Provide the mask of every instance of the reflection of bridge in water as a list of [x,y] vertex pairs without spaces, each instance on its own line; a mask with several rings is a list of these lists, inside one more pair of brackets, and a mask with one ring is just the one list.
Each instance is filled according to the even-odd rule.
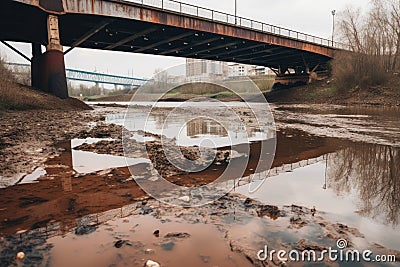
[[[134,215],[138,215],[142,211],[138,208],[138,202],[141,207],[140,201],[132,204],[126,205],[122,207],[106,211],[83,216],[71,221],[60,221],[46,225],[46,226],[34,229],[18,235],[20,240],[26,240],[43,238],[47,239],[53,237],[62,236],[75,230],[80,227],[92,226],[94,227],[115,219],[125,218]],[[287,164],[273,168],[270,171],[259,173],[233,181],[223,182],[232,184],[234,188],[248,184],[252,182],[261,180],[300,168],[304,167],[323,161],[327,159],[327,154],[319,157],[300,161],[295,163]]]
[[[398,224],[400,203],[399,184],[399,150],[388,146],[384,146],[367,144],[350,144],[347,148],[328,153],[323,153],[319,156],[306,158],[292,163],[285,163],[270,170],[233,181],[227,181],[227,183],[234,183],[236,187],[245,185],[251,182],[260,180],[277,175],[320,162],[326,161],[326,171],[328,188],[339,193],[351,187],[357,194],[364,206],[362,210],[364,216],[374,216],[374,214],[381,214],[385,215],[388,223],[395,225]],[[82,216],[76,219],[67,219],[62,221],[47,223],[44,226],[16,235],[21,241],[60,236],[73,231],[78,227],[85,226],[96,226],[111,220],[138,214],[141,210],[141,202],[135,203],[124,205],[122,207]],[[380,164],[370,164],[377,161]],[[70,191],[69,187],[63,189]],[[392,158],[391,162],[388,158]],[[108,209],[105,205],[104,209]]]

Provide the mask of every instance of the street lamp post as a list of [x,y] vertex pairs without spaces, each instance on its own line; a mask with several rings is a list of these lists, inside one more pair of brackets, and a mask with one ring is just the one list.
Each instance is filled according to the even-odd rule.
[[332,13],[333,20],[332,31],[332,46],[334,46],[334,40],[335,24],[335,20],[336,10],[332,10],[331,14]]
[[235,24],[237,24],[237,0],[235,0]]

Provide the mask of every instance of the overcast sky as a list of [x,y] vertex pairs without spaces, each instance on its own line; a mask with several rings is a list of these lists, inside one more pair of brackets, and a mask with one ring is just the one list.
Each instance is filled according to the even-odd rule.
[[[238,16],[244,17],[318,36],[325,38],[330,38],[332,31],[332,18],[331,11],[334,10],[340,11],[349,6],[361,7],[367,9],[368,0],[289,0],[282,1],[271,0],[237,0],[238,6]],[[105,51],[85,49],[74,49],[65,58],[67,68],[71,68],[92,71],[96,70],[101,72],[138,77],[150,78],[156,68],[165,68],[184,63],[184,59],[172,57]],[[234,14],[234,0],[182,0],[182,2],[193,4],[228,13]],[[1,44],[0,49],[1,56],[10,62],[29,63]],[[22,44],[15,45],[30,56],[30,45]]]

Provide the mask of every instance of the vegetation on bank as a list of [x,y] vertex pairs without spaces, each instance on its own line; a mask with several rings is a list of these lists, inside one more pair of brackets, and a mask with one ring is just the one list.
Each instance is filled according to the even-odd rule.
[[12,71],[5,66],[4,61],[0,58],[0,111],[11,110],[23,110],[38,109],[61,110],[78,110],[91,109],[87,105],[77,99],[69,98],[63,100],[54,96],[34,89],[26,85],[19,83],[14,76]]
[[342,51],[337,53],[332,63],[332,73],[337,87],[341,93],[356,88],[367,91],[376,86],[388,86],[393,80],[393,75],[396,75],[400,70],[400,0],[371,0],[371,10],[364,12],[359,8],[349,7],[345,10],[339,13],[338,30],[338,37],[341,42],[347,45],[349,52]]
[[325,79],[320,81],[316,81],[308,85],[282,90],[277,90],[264,94],[269,102],[278,103],[295,103],[302,104],[306,103],[319,104],[359,105],[396,107],[400,106],[400,76],[396,75],[390,75],[385,85],[378,85],[365,87],[363,88],[359,86],[352,87],[342,90],[334,78]]

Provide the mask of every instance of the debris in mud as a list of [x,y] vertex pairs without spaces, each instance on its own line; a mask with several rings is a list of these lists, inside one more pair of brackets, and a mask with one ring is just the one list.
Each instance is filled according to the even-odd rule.
[[160,233],[160,231],[158,229],[154,231],[153,234],[154,236],[159,237]]
[[119,248],[120,248],[126,245],[131,246],[133,245],[127,240],[119,240],[114,243],[114,247]]
[[258,211],[257,212],[258,216],[261,217],[267,216],[268,217],[274,220],[279,219],[277,218],[282,217],[281,213],[278,207],[269,205],[262,205]]
[[97,227],[94,225],[81,225],[83,226],[78,226],[75,231],[75,234],[78,235],[87,235],[96,231]]
[[299,215],[295,215],[290,218],[290,226],[288,227],[299,229],[306,225],[308,223],[304,221]]
[[180,238],[178,239],[187,238],[191,236],[191,235],[187,233],[181,232],[177,232],[175,233],[168,233],[163,237],[166,238]]

